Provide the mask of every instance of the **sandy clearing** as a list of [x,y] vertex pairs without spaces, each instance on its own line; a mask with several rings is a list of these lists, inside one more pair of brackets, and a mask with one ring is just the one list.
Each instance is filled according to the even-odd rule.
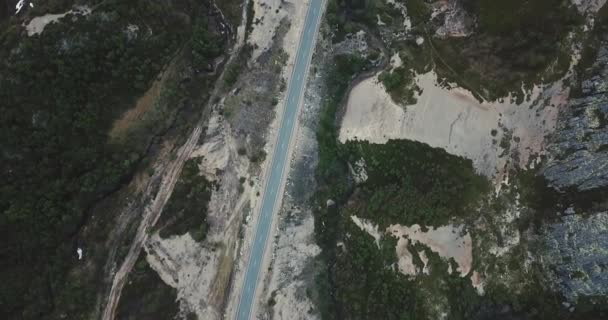
[[339,137],[341,143],[350,140],[365,140],[375,143],[385,143],[391,139],[408,139],[426,143],[433,147],[443,148],[450,153],[471,159],[477,171],[489,177],[497,176],[504,171],[508,158],[500,156],[504,150],[499,144],[505,134],[510,133],[517,139],[510,141],[510,151],[517,151],[519,155],[518,167],[526,167],[531,156],[540,153],[544,150],[544,136],[555,128],[559,108],[565,104],[569,91],[563,87],[562,80],[544,88],[536,87],[528,94],[528,99],[518,106],[510,96],[496,102],[480,102],[467,90],[451,85],[452,90],[438,85],[436,73],[432,72],[416,76],[416,83],[424,91],[417,98],[417,103],[404,107],[394,103],[376,76],[369,78],[356,85],[350,93],[346,112],[342,120]]
[[[444,259],[448,260],[453,258],[458,265],[457,270],[463,278],[472,270],[472,239],[469,233],[464,231],[464,227],[451,225],[443,226],[435,228],[430,226],[425,233],[420,225],[416,224],[409,227],[396,224],[388,227],[385,232],[398,239],[396,247],[399,271],[407,275],[416,275],[421,272],[428,275],[430,271],[427,266],[428,258],[423,251],[417,252],[424,265],[423,270],[417,270],[413,261],[413,257],[412,253],[408,247],[411,244],[419,243],[424,245]],[[377,226],[371,221],[352,215],[351,220],[363,231],[364,231],[374,238],[375,242],[379,248],[379,242],[382,236]]]
[[194,311],[205,319],[215,319],[219,318],[218,312],[211,308],[196,310],[195,306],[203,304],[209,294],[208,290],[217,274],[219,262],[218,255],[203,247],[191,238],[190,233],[162,240],[157,233],[149,239],[145,247],[147,254],[146,258],[151,267],[155,270],[164,282],[170,286],[177,289],[177,299],[186,303],[180,303],[180,308],[182,312]]
[[284,18],[288,18],[291,23],[290,29],[283,40],[283,47],[290,57],[289,62],[293,62],[301,28],[303,24],[305,16],[305,10],[308,6],[309,0],[252,0],[254,3],[254,9],[253,28],[250,34],[248,42],[254,46],[254,50],[252,56],[254,62],[264,51],[269,49],[273,44],[277,29]]
[[109,275],[113,278],[107,302],[103,310],[101,319],[110,320],[114,318],[116,309],[124,286],[128,275],[134,266],[143,246],[149,238],[148,232],[152,226],[154,226],[159,218],[164,206],[167,202],[180,175],[183,166],[186,160],[190,155],[202,131],[201,125],[199,125],[193,129],[191,134],[182,147],[178,150],[174,159],[169,161],[163,170],[158,170],[154,175],[160,178],[160,185],[148,184],[145,193],[152,200],[143,207],[142,218],[138,227],[134,238],[130,246],[127,254],[122,264],[115,274]]
[[205,143],[201,146],[193,151],[192,158],[201,157],[203,158],[199,167],[208,180],[217,180],[219,171],[228,165],[230,157],[230,150],[225,146],[226,138],[223,124],[222,117],[215,113],[209,120],[205,137],[206,137]]
[[202,156],[203,160],[199,168],[208,179],[218,181],[221,188],[212,191],[207,213],[207,220],[209,227],[207,238],[201,243],[194,242],[189,234],[162,239],[156,233],[146,243],[147,259],[165,283],[177,289],[182,312],[195,312],[199,319],[220,319],[223,315],[223,302],[230,284],[229,279],[235,266],[234,261],[237,257],[238,235],[243,211],[249,206],[255,193],[249,184],[244,184],[244,191],[238,194],[239,178],[247,175],[248,165],[246,158],[238,156],[236,144],[232,135],[230,124],[215,110],[209,119],[205,136],[205,143],[192,151],[190,158]]
[[[218,264],[214,262],[222,259],[218,265],[224,264],[224,257],[228,257],[232,262],[236,256],[236,249],[241,213],[244,209],[251,192],[249,186],[245,184],[244,196],[235,195],[238,189],[240,173],[247,171],[248,162],[237,157],[236,145],[230,134],[230,126],[225,121],[221,121],[219,132],[225,140],[225,146],[230,152],[230,159],[237,159],[233,165],[221,164],[228,168],[220,181],[221,188],[213,192],[208,206],[207,221],[210,226],[207,237],[208,244],[219,244],[223,250],[208,249],[216,256],[210,258],[206,264],[201,262],[201,274],[207,276],[215,270]],[[156,171],[154,175],[162,179],[160,186],[155,184],[148,184],[145,193],[153,199],[143,210],[142,219],[128,253],[118,271],[109,274],[112,283],[107,301],[103,308],[102,319],[107,320],[113,319],[120,296],[128,274],[132,269],[142,248],[147,246],[152,235],[147,232],[154,226],[171,194],[186,160],[192,157],[193,151],[199,142],[207,117],[203,116],[192,131],[188,139],[178,151],[175,158],[170,160],[166,163],[159,162],[155,167]],[[168,275],[161,275],[161,278],[178,287],[178,291],[183,288],[193,288],[195,294],[189,296],[200,300],[194,302],[186,298],[181,300],[187,305],[180,304],[180,309],[186,308],[190,311],[194,311],[200,319],[220,319],[223,306],[223,294],[230,284],[223,278],[224,283],[218,283],[218,278],[211,276],[213,281],[202,281],[212,287],[203,286],[194,288],[183,281],[170,281]],[[214,98],[219,95],[223,87],[224,72],[215,83],[207,108],[213,112],[212,118],[217,117],[219,112],[213,105]],[[237,52],[244,44],[238,41],[234,44],[232,52]],[[190,248],[188,238],[181,238],[183,248]],[[237,55],[231,54],[227,63],[231,63]],[[207,296],[198,295],[199,290],[206,290]],[[207,129],[206,137],[215,132]],[[243,7],[243,16],[247,12]],[[157,272],[161,273],[163,269],[159,268]],[[162,248],[162,243],[156,245]],[[189,295],[184,291],[184,297]]]
[[91,13],[91,9],[86,6],[78,6],[73,9],[61,14],[47,14],[43,16],[33,18],[25,27],[27,31],[28,36],[39,34],[43,32],[45,27],[50,23],[55,22],[69,14],[87,15]]
[[479,296],[480,295],[484,295],[485,291],[484,290],[484,282],[482,278],[480,273],[476,271],[474,271],[471,276],[471,279],[472,285],[476,290]]
[[572,3],[576,6],[580,13],[595,13],[599,11],[605,4],[607,0],[571,0]]
[[[396,224],[388,227],[386,231],[398,239],[397,249],[397,255],[399,259],[400,270],[406,274],[411,274],[408,266],[413,265],[411,253],[407,248],[409,241],[425,245],[435,252],[441,257],[447,260],[453,258],[458,265],[457,270],[463,278],[471,271],[472,265],[472,239],[469,233],[464,233],[464,226],[455,226],[451,225],[443,226],[437,228],[429,227],[428,231],[424,232],[419,225],[415,224],[409,227]],[[401,270],[402,263],[406,268],[406,270]]]
[[391,68],[394,69],[401,67],[403,64],[402,60],[399,55],[399,53],[396,53],[391,57],[390,62]]

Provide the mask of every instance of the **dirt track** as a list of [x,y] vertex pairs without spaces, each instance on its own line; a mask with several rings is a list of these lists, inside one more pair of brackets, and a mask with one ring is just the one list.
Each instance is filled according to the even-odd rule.
[[[114,319],[119,300],[128,275],[132,269],[149,235],[149,231],[156,223],[162,212],[164,207],[171,195],[185,162],[190,156],[200,137],[207,118],[203,116],[196,125],[188,139],[179,150],[176,158],[168,162],[160,172],[156,174],[162,176],[161,183],[156,196],[152,197],[157,187],[153,183],[149,183],[144,194],[154,199],[151,203],[145,206],[141,221],[136,234],[123,263],[113,277],[111,289],[103,310],[102,320],[110,320]],[[224,72],[222,71],[215,84],[213,93],[210,96],[208,104],[204,110],[211,110],[212,104],[215,99],[221,92],[224,82]],[[230,58],[226,64],[230,64],[238,54],[244,42],[244,28],[239,28],[236,41],[231,52]],[[246,11],[243,9],[243,17],[242,21],[246,21]],[[150,179],[153,181],[157,179]]]

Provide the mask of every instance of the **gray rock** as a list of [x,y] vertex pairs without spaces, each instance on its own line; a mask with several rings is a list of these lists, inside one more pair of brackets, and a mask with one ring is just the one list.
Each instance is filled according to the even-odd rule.
[[552,224],[547,226],[541,239],[544,248],[541,259],[550,284],[564,295],[569,302],[562,303],[564,307],[569,308],[571,303],[575,303],[580,296],[596,296],[608,294],[608,212],[602,212],[586,217],[575,215],[564,216],[561,222]]
[[588,74],[581,84],[582,96],[571,100],[565,111],[560,116],[557,129],[547,148],[549,156],[547,164],[542,168],[542,173],[552,186],[559,190],[574,188],[580,191],[585,191],[608,186],[608,41],[605,41],[599,50],[598,56],[594,65],[587,72]]

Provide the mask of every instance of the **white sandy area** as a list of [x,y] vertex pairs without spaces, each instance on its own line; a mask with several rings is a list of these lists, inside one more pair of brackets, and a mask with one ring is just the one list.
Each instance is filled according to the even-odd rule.
[[277,29],[283,19],[287,18],[291,22],[291,27],[284,39],[284,49],[290,56],[288,64],[295,59],[295,52],[299,39],[299,35],[304,22],[308,6],[309,0],[254,0],[254,9],[253,28],[250,34],[248,42],[254,46],[254,50],[252,56],[252,60],[257,59],[261,53],[268,49],[272,46]]
[[85,6],[78,6],[73,9],[61,14],[47,14],[43,16],[33,18],[26,26],[28,36],[42,33],[45,27],[51,22],[55,22],[69,14],[74,14],[87,15],[91,13],[91,9]]
[[[432,251],[436,253],[447,261],[453,258],[458,266],[457,271],[463,277],[470,273],[472,266],[472,239],[469,233],[464,232],[464,227],[451,225],[443,226],[436,228],[430,226],[426,232],[422,231],[421,225],[415,224],[410,227],[396,224],[388,227],[385,232],[397,238],[396,252],[398,259],[398,267],[400,272],[407,275],[416,275],[420,273],[429,274],[430,271],[427,266],[428,259],[424,251],[417,252],[424,265],[423,270],[418,270],[414,264],[412,252],[407,247],[411,244],[419,243],[426,246]],[[371,221],[354,216],[350,216],[354,224],[374,238],[376,244],[379,246],[379,242],[383,234],[379,230],[378,226]]]
[[216,309],[201,307],[211,294],[209,290],[212,286],[218,271],[219,261],[218,255],[193,240],[188,232],[184,235],[162,240],[157,233],[151,237],[146,244],[145,249],[148,254],[146,257],[148,262],[166,284],[177,289],[177,298],[180,303],[181,312],[195,311],[201,319],[218,319],[220,315]]
[[223,315],[222,307],[229,285],[229,278],[234,267],[237,250],[238,236],[244,208],[250,203],[255,206],[255,186],[251,187],[248,183],[243,184],[244,191],[239,194],[240,177],[247,176],[248,161],[238,156],[235,142],[228,122],[214,110],[207,127],[205,143],[192,152],[191,157],[203,156],[203,160],[199,168],[202,175],[219,182],[221,188],[213,190],[209,203],[206,218],[209,227],[206,239],[201,243],[196,243],[189,234],[162,239],[156,233],[146,242],[145,249],[148,254],[147,259],[151,266],[168,285],[177,289],[181,312],[193,312],[201,319],[221,319]]
[[230,158],[230,150],[225,145],[226,141],[225,132],[222,128],[223,122],[222,118],[216,115],[211,117],[208,124],[207,133],[209,133],[205,142],[202,146],[194,150],[192,154],[192,158],[202,157],[200,168],[202,172],[208,180],[216,180],[217,176],[217,170],[227,166]]
[[571,1],[577,8],[581,13],[595,13],[599,11],[605,4],[607,0],[571,0]]
[[485,291],[484,288],[484,284],[485,284],[480,273],[476,271],[474,271],[471,276],[471,279],[472,285],[476,290],[479,295],[484,295]]
[[[401,106],[394,103],[376,76],[365,80],[355,86],[350,93],[346,112],[342,120],[339,136],[341,143],[350,140],[365,140],[375,143],[385,143],[391,139],[408,139],[426,143],[433,147],[440,147],[452,154],[471,159],[477,171],[489,177],[503,173],[508,158],[499,156],[504,152],[499,143],[506,130],[512,132],[513,137],[517,137],[520,142],[510,141],[511,151],[519,151],[519,161],[516,165],[523,167],[527,165],[531,156],[540,153],[544,148],[544,136],[555,128],[559,107],[564,105],[569,92],[562,87],[562,80],[546,88],[535,87],[528,95],[529,99],[518,105],[509,97],[496,102],[480,102],[467,90],[460,88],[447,89],[437,84],[437,75],[433,71],[416,76],[416,83],[424,91],[417,98],[417,104],[406,106]],[[490,134],[495,129],[496,137]]]
[[402,60],[399,55],[399,53],[395,53],[391,58],[390,60],[390,64],[392,69],[395,69],[402,66],[403,64]]
[[[399,261],[400,271],[406,274],[412,274],[405,271],[410,271],[413,264],[411,260],[411,253],[407,253],[401,256],[399,254],[406,248],[410,241],[414,244],[419,243],[425,245],[431,250],[446,260],[453,258],[458,265],[457,270],[463,278],[471,271],[472,265],[472,240],[470,234],[465,233],[462,226],[455,226],[449,225],[436,228],[430,227],[425,233],[419,225],[415,224],[410,227],[398,225],[392,225],[387,228],[387,232],[398,238],[397,251]],[[405,270],[400,270],[403,264]]]

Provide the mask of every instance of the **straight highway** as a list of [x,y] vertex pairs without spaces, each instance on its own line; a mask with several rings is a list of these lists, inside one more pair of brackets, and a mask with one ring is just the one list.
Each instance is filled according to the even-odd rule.
[[270,170],[263,195],[261,209],[255,232],[253,244],[251,248],[237,311],[237,320],[249,320],[252,316],[252,312],[256,298],[256,290],[264,260],[265,251],[268,244],[274,213],[278,210],[278,206],[285,181],[285,174],[289,165],[289,150],[306,82],[306,76],[308,72],[322,15],[323,8],[325,4],[325,0],[310,0],[296,55],[294,67],[291,75],[279,131],[272,157]]

